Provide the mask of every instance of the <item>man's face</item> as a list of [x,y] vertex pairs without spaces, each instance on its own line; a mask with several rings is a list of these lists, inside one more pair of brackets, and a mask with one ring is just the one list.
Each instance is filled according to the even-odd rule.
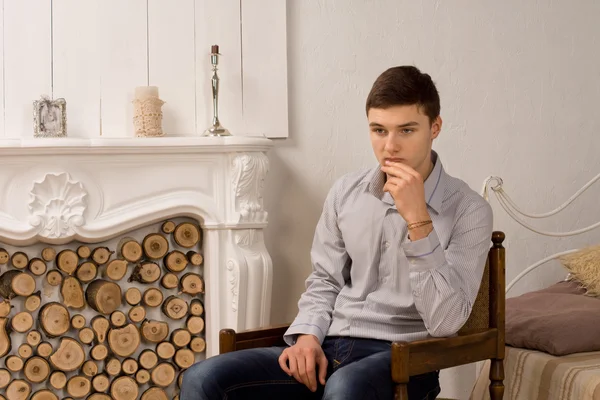
[[417,105],[406,105],[404,106],[393,106],[385,109],[375,108],[369,109],[367,117],[368,118],[372,147],[381,166],[385,165],[386,160],[400,162],[413,168],[424,177],[429,171],[431,155],[432,141],[438,136],[442,122],[439,116],[430,124],[429,118],[421,111]]

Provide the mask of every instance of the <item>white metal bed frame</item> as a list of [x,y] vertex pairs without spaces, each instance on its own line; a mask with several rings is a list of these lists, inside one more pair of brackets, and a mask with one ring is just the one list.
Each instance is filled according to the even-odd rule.
[[[510,217],[524,227],[536,233],[547,236],[556,237],[566,237],[578,235],[600,227],[600,222],[591,225],[577,230],[565,232],[548,232],[537,229],[523,220],[519,215],[534,219],[546,218],[555,215],[564,209],[596,182],[600,179],[599,173],[573,195],[564,203],[555,209],[546,213],[538,214],[527,213],[521,210],[503,189],[503,181],[500,177],[490,176],[485,179],[482,190],[482,195],[486,201],[489,201],[489,190],[491,189],[500,204]],[[563,255],[574,253],[580,249],[572,249],[553,254],[529,266],[515,277],[506,287],[505,291],[506,293],[521,279],[528,274],[542,265]]]

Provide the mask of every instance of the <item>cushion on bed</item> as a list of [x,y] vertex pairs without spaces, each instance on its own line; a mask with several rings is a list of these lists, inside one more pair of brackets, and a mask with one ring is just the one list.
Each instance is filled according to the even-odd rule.
[[578,282],[560,282],[548,288],[526,294],[506,300],[506,344],[515,347],[537,350],[558,356],[579,352],[600,351],[600,299],[582,295],[585,291]]
[[569,271],[573,278],[580,282],[586,290],[585,294],[589,296],[600,297],[600,245],[587,247],[576,252],[559,257],[559,259],[564,267]]

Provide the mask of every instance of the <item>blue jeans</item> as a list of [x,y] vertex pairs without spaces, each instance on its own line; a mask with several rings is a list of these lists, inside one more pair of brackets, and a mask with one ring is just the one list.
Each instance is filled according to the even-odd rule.
[[[279,365],[278,359],[285,347],[262,348],[237,351],[209,358],[192,366],[184,373],[180,396],[180,400],[239,400],[243,399],[326,400],[392,400],[394,387],[391,378],[391,343],[385,341],[340,337],[327,337],[322,347],[328,361],[326,386],[319,384],[316,392],[312,392],[303,384],[286,374]],[[434,400],[440,391],[439,382],[439,372],[430,373],[411,377],[408,386],[409,400]]]

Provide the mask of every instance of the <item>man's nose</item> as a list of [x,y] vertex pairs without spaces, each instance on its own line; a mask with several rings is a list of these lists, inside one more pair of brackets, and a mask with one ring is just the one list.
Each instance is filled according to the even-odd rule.
[[385,150],[391,153],[396,152],[399,148],[399,142],[397,139],[396,135],[392,134],[389,134],[386,139],[385,146]]

